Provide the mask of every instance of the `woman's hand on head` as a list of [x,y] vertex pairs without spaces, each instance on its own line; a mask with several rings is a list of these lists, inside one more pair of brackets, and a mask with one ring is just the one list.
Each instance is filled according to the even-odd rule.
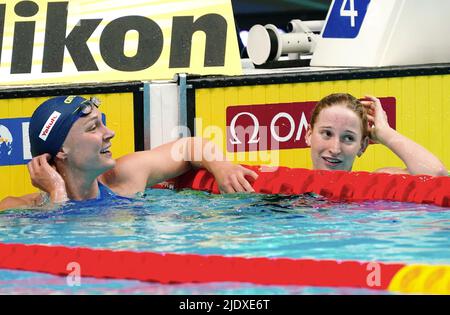
[[366,109],[367,113],[368,121],[369,126],[368,127],[370,138],[373,142],[382,143],[384,142],[385,133],[391,129],[388,122],[387,115],[383,108],[382,108],[380,100],[374,96],[366,95],[366,100],[362,100],[361,102]]
[[48,153],[35,157],[27,164],[33,186],[39,189],[48,193],[50,197],[53,202],[61,202],[67,200],[67,195],[66,190],[65,183],[61,175],[57,172],[55,167],[49,164],[51,157]]
[[231,163],[227,161],[215,162],[215,167],[212,169],[212,173],[217,181],[219,189],[221,193],[251,192],[255,192],[249,181],[253,182],[257,179],[258,175],[257,173],[240,165]]

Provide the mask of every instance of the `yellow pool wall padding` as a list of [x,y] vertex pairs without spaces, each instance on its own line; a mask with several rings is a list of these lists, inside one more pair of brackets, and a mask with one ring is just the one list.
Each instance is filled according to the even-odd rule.
[[[225,130],[221,139],[214,138],[210,131],[210,126],[216,126],[220,129],[226,130],[226,107],[231,106],[316,101],[329,94],[339,92],[347,92],[359,98],[369,94],[379,97],[396,97],[396,130],[420,144],[435,154],[446,166],[450,168],[450,147],[447,142],[450,134],[450,125],[448,121],[450,114],[450,75],[430,75],[420,76],[331,81],[264,85],[211,88],[196,89],[196,117],[201,118],[201,122],[196,124],[197,135],[212,139],[226,152],[226,135]],[[227,153],[227,158],[234,162],[252,165],[269,164],[290,167],[311,168],[310,149],[304,148],[272,151]],[[372,171],[384,167],[404,167],[403,162],[387,148],[377,143],[369,147],[362,157],[356,159],[353,170],[358,171]]]

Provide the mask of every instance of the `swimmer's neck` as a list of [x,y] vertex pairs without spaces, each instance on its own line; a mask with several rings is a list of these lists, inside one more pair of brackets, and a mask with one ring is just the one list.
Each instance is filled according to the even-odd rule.
[[81,201],[83,200],[94,199],[98,196],[99,190],[98,185],[97,174],[91,174],[81,173],[76,171],[70,170],[66,168],[62,171],[59,171],[64,180],[66,188],[67,196],[70,200]]

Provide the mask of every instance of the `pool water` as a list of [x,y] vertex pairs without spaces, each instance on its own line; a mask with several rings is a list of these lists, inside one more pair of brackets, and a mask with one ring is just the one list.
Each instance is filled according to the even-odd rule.
[[[281,257],[437,264],[450,264],[450,210],[436,206],[397,202],[377,201],[354,203],[331,202],[315,194],[295,196],[266,195],[256,194],[216,195],[188,190],[177,192],[169,190],[150,189],[133,200],[118,200],[90,201],[69,203],[57,209],[25,209],[0,212],[0,243],[44,244],[114,249],[178,253],[211,254],[248,257]],[[22,271],[0,270],[0,294],[16,293],[55,294],[66,293],[121,294],[315,294],[382,294],[387,292],[347,288],[326,288],[291,286],[265,286],[242,283],[219,283],[166,285],[125,280],[83,279],[80,287],[69,287],[64,277]]]

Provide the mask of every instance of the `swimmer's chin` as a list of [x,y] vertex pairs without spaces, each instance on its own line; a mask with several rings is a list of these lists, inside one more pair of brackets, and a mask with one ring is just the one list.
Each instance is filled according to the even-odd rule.
[[351,171],[351,168],[349,169],[346,168],[341,165],[337,166],[331,166],[323,165],[325,166],[315,167],[314,170],[319,170],[336,171]]

